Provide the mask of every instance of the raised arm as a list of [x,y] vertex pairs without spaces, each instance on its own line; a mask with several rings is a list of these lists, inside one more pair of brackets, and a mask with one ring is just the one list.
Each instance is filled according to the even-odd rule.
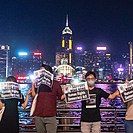
[[114,93],[110,94],[108,98],[110,99],[114,99],[115,97],[120,96],[120,94],[119,90],[116,90]]

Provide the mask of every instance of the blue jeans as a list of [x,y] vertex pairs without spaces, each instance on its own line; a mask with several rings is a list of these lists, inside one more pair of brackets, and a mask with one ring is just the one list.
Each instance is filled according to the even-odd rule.
[[133,120],[125,120],[125,125],[126,133],[133,133]]

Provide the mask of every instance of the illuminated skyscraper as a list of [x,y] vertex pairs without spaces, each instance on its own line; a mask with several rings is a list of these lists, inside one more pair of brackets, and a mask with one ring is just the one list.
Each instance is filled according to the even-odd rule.
[[[57,57],[56,55],[56,65],[65,64],[71,65],[73,64],[72,60],[73,56],[73,46],[72,35],[72,31],[69,26],[68,21],[68,16],[67,14],[66,21],[66,25],[63,31],[62,32],[62,39],[61,44],[60,55],[59,57],[59,52]],[[60,62],[59,60],[60,57]]]
[[98,78],[103,80],[104,78],[104,80],[109,79],[113,78],[112,77],[112,65],[111,54],[109,54],[106,47],[97,47],[96,56],[97,57],[95,63],[95,70],[96,70],[98,74]]
[[5,79],[8,75],[9,68],[8,70],[9,66],[9,63],[8,65],[9,61],[9,57],[8,59],[9,55],[9,53],[10,47],[8,45],[0,45],[0,80],[5,80]]

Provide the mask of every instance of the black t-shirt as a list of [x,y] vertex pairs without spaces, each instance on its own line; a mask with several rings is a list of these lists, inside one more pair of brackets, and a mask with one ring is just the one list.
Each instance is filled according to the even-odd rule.
[[0,133],[7,133],[5,132],[12,133],[19,133],[19,119],[18,108],[18,103],[21,103],[19,104],[20,106],[23,102],[24,104],[24,98],[22,95],[22,99],[18,99],[14,98],[10,99],[1,100],[5,105],[5,110],[2,117],[0,124]]
[[105,98],[106,99],[109,97],[109,93],[106,92],[100,88],[95,88],[91,90],[89,90],[90,96],[90,100],[86,100],[82,101],[82,106],[81,117],[81,121],[84,122],[94,122],[101,121],[100,111],[99,107],[101,103],[101,98]]

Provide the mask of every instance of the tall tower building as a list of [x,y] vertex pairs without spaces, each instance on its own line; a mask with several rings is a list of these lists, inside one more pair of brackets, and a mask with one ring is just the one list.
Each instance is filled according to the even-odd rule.
[[72,52],[73,54],[73,48],[72,35],[72,31],[69,27],[68,14],[66,17],[66,25],[62,32],[62,36],[61,49],[61,64],[65,64],[63,63],[70,65],[72,65],[72,60],[73,56]]

